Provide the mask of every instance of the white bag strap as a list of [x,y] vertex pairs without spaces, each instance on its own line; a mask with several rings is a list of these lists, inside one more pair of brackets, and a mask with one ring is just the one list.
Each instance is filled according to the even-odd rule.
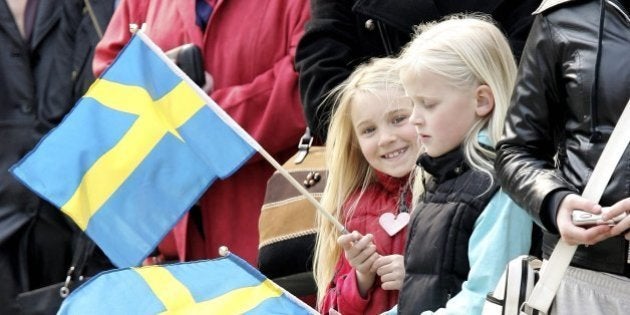
[[[611,135],[592,173],[582,194],[582,197],[597,202],[599,201],[619,161],[630,141],[630,132],[627,131],[630,126],[630,100],[626,106]],[[565,272],[568,267],[578,246],[568,244],[561,238],[557,244],[548,261],[543,264],[540,273],[540,278],[528,300],[523,307],[526,309],[530,308],[547,314]]]

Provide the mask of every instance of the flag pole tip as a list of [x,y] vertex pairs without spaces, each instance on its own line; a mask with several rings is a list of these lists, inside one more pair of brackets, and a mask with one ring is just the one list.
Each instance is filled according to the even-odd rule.
[[142,24],[139,28],[138,24],[134,23],[130,23],[129,26],[129,31],[133,34],[134,34],[139,30],[147,31],[146,30],[146,23],[142,23]]
[[229,253],[230,255],[230,252],[227,246],[220,246],[218,252],[219,250],[219,255],[224,256],[224,257],[228,255]]
[[138,29],[138,24],[134,23],[130,23],[129,26],[129,31],[133,34],[134,32],[135,34]]

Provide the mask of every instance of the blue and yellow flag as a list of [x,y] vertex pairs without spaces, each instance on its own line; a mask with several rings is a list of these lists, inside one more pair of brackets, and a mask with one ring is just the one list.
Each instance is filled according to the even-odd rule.
[[258,150],[259,145],[159,50],[140,30],[124,48],[110,67],[94,83],[57,128],[53,130],[22,160],[11,169],[12,173],[31,189],[58,207],[75,221],[78,226],[86,232],[118,267],[137,266],[156,246],[163,237],[211,184],[215,179],[230,176]]
[[317,314],[317,312],[264,277],[261,273],[232,253],[218,259],[169,265],[122,269],[102,273],[91,279],[75,290],[63,303],[58,314],[187,314]]

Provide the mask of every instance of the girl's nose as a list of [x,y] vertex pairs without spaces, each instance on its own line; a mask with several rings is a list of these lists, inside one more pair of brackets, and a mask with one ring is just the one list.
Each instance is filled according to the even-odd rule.
[[409,122],[416,126],[421,125],[424,123],[424,119],[418,108],[418,106],[414,106],[413,110],[409,119]]
[[396,140],[396,137],[394,133],[388,131],[384,131],[386,132],[381,133],[379,140],[379,145],[383,146]]

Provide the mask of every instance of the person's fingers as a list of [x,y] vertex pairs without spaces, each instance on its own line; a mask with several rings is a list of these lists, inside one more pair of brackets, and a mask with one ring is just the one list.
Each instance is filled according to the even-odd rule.
[[373,244],[373,235],[371,234],[367,234],[364,236],[360,236],[355,242],[353,246],[357,248],[362,249],[367,247],[372,244]]
[[[370,244],[361,250],[362,251],[357,252],[353,259],[356,264],[361,264],[371,257],[376,253],[376,247],[374,244]],[[370,262],[370,268],[372,264]]]
[[601,225],[586,230],[585,237],[583,244],[588,245],[594,245],[612,236],[610,232],[611,227],[606,225]]
[[597,225],[587,228],[577,226],[572,222],[571,214],[574,209],[578,209],[587,211],[594,213],[601,211],[601,207],[593,202],[574,194],[571,194],[564,198],[558,211],[557,218],[557,225],[561,236],[569,245],[593,245],[611,236],[610,231],[610,227],[606,225]]
[[402,279],[383,280],[381,277],[381,288],[383,288],[385,290],[400,290],[402,287],[402,283],[403,283]]
[[382,282],[381,287],[384,290],[400,290],[402,287],[402,281],[388,281],[386,282]]
[[352,233],[343,234],[337,239],[337,243],[342,246],[344,250],[348,250],[354,246],[357,241],[364,237],[364,236],[357,231],[353,231]]
[[611,220],[616,217],[623,214],[630,212],[630,198],[626,198],[624,199],[619,201],[607,208],[607,212],[606,210],[602,215],[602,221],[606,221]]
[[392,281],[397,279],[397,276],[393,269],[392,271],[391,269],[386,271],[382,270],[381,269],[381,274],[377,273],[381,278],[382,282]]
[[345,252],[352,248],[354,240],[354,236],[353,235],[349,233],[350,234],[344,234],[340,236],[337,240],[337,244],[339,244]]
[[381,256],[375,251],[369,257],[362,261],[363,262],[359,265],[362,272],[370,272],[372,268],[373,263]]
[[351,263],[357,271],[367,274],[368,273],[374,273],[370,270],[372,270],[372,264],[381,256],[374,252],[369,256],[364,259],[360,260],[360,261],[357,259],[354,264]]
[[392,268],[391,263],[389,263],[376,268],[375,273],[376,271],[377,275],[382,276],[392,271]]
[[397,273],[404,274],[404,257],[401,255],[395,254],[387,256],[387,263],[380,266],[376,271],[378,275],[383,275],[387,273]]
[[404,269],[400,266],[398,266],[394,264],[389,264],[377,269],[376,273],[380,276],[385,278],[387,280],[391,280],[396,279],[400,275],[404,274]]
[[578,227],[573,226],[566,230],[562,232],[562,237],[571,245],[593,245],[607,238],[611,237],[610,231],[612,227],[605,225],[598,225],[586,229]]
[[575,194],[569,194],[563,199],[561,203],[560,208],[565,208],[571,210],[580,210],[595,214],[601,214],[601,207],[599,204]]
[[[382,283],[381,287],[386,290],[390,290],[401,289],[404,278],[404,270],[397,268],[390,268],[393,266],[390,264],[387,271],[379,275]],[[382,268],[378,270],[382,272]]]
[[389,255],[387,256],[382,256],[377,259],[372,266],[372,272],[377,272],[377,270],[386,265],[389,264],[390,257]]
[[[348,254],[355,257],[361,255],[363,251],[369,250],[370,247],[374,247],[374,251],[375,250],[375,246],[372,241],[374,237],[370,234],[366,234],[368,235],[363,236],[359,239],[353,242],[351,248],[347,250]],[[363,255],[366,256],[370,254],[370,253]]]
[[614,225],[611,229],[610,232],[612,236],[616,236],[621,234],[623,233],[627,233],[630,228],[630,215]]

